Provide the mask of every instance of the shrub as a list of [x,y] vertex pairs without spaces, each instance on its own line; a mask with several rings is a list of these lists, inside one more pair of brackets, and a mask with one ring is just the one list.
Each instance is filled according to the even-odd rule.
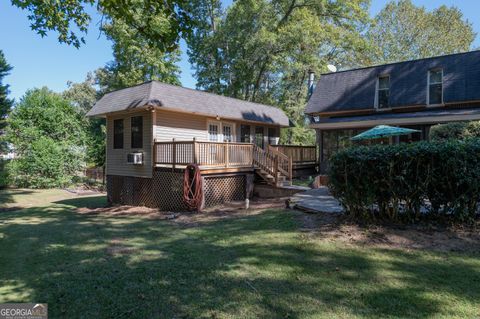
[[414,220],[422,216],[421,211],[423,203],[427,200],[431,203],[428,212],[431,216],[453,218],[460,221],[471,220],[475,216],[478,202],[480,198],[480,139],[473,139],[465,141],[423,142],[409,144],[365,146],[349,148],[335,154],[330,158],[329,185],[333,195],[339,199],[350,215],[366,219],[379,217],[393,220],[402,219]]
[[42,137],[32,142],[22,155],[10,161],[8,165],[9,180],[9,184],[19,187],[40,188],[63,187],[71,183],[74,175],[80,165],[75,157],[75,153],[70,150],[68,146],[53,140],[47,137]]
[[28,91],[10,114],[7,121],[6,138],[8,142],[12,144],[18,156],[8,164],[9,180],[13,186],[39,188],[60,187],[69,184],[77,173],[85,166],[85,157],[86,143],[85,128],[86,124],[85,120],[68,101],[60,95],[45,88]]
[[443,140],[450,139],[459,139],[480,138],[480,121],[472,121],[470,122],[453,122],[445,124],[438,124],[431,127],[430,134],[430,139],[433,141]]

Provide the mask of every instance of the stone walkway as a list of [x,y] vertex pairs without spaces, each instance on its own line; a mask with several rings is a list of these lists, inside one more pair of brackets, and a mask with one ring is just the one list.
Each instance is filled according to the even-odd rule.
[[333,213],[338,214],[343,213],[343,209],[339,202],[330,194],[327,187],[322,187],[317,189],[312,189],[296,194],[291,198],[292,202],[297,208],[308,212],[317,213]]

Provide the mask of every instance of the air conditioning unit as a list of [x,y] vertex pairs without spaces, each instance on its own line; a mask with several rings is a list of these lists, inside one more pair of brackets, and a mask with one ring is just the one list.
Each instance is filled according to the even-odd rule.
[[143,163],[143,153],[139,152],[135,152],[137,153],[129,153],[127,156],[127,164],[138,165],[142,165]]

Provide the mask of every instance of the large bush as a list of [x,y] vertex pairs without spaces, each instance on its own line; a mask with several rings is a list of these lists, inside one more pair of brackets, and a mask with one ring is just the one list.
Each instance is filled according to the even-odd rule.
[[443,124],[438,124],[431,127],[430,132],[430,140],[435,141],[450,139],[458,139],[462,140],[472,138],[480,138],[480,121],[471,121],[469,122],[454,122]]
[[337,197],[351,215],[363,218],[416,219],[422,216],[448,217],[462,221],[471,220],[475,215],[480,195],[480,140],[473,139],[468,141],[424,142],[408,144],[353,147],[336,153],[330,160],[329,182],[332,193]]
[[45,88],[28,91],[11,113],[8,119],[8,124],[6,134],[7,139],[14,147],[17,157],[9,163],[7,167],[10,182],[16,186],[37,188],[60,187],[69,184],[78,172],[82,170],[85,164],[85,119],[74,108],[69,101],[58,94]]

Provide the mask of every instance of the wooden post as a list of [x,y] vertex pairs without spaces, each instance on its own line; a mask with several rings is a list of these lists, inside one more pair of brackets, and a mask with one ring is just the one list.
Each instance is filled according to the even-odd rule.
[[290,182],[292,182],[293,176],[293,161],[292,157],[289,157],[289,178]]
[[279,162],[278,159],[278,155],[274,155],[274,176],[275,186],[278,186],[278,166]]
[[197,153],[197,144],[195,136],[193,139],[193,160],[195,164],[198,164]]
[[227,169],[229,166],[229,145],[228,140],[224,145],[224,155],[225,165]]
[[175,138],[173,138],[172,141],[172,172],[175,169],[176,165],[176,145]]
[[157,159],[155,139],[153,139],[153,167],[157,166],[156,165],[156,161]]

